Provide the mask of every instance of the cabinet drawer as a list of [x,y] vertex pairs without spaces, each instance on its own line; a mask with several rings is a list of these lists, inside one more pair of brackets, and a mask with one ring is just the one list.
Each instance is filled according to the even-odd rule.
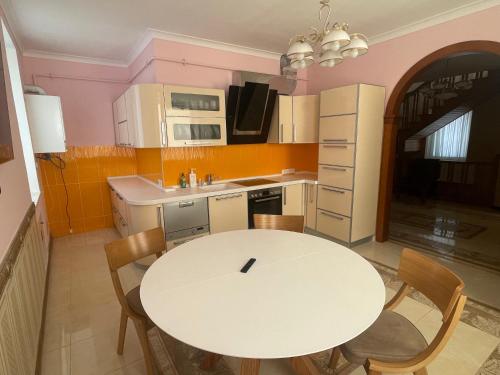
[[355,143],[356,121],[356,115],[342,115],[344,116],[325,117],[320,119],[319,134],[319,143]]
[[317,231],[324,234],[335,238],[345,242],[349,242],[350,230],[350,219],[345,217],[328,212],[318,209],[317,212]]
[[357,113],[358,85],[351,85],[332,89],[321,92],[320,99],[320,116],[326,116]]
[[338,167],[327,165],[319,165],[318,177],[318,181],[320,185],[326,185],[340,188],[345,189],[352,190],[353,184],[353,168],[345,167]]
[[351,191],[328,187],[329,186],[319,186],[318,195],[318,208],[337,213],[346,216],[351,217],[352,192]]
[[319,164],[327,164],[343,166],[347,166],[354,167],[354,157],[355,145],[351,144],[347,145],[337,144],[321,144],[319,148]]

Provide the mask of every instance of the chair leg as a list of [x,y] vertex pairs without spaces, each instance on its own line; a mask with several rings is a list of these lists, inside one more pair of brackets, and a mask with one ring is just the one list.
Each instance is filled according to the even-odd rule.
[[382,373],[378,371],[372,370],[369,368],[369,364],[368,361],[367,361],[364,366],[365,370],[367,374],[368,375],[382,375]]
[[143,352],[146,367],[147,375],[154,375],[154,366],[153,359],[149,343],[147,336],[146,324],[139,320],[134,319],[134,323],[140,342]]
[[213,370],[222,357],[222,355],[213,353],[206,352],[202,361],[199,367],[201,369],[206,371]]
[[334,349],[333,347],[332,353],[330,358],[328,367],[334,370],[336,369],[340,356],[341,352],[339,347],[335,347]]
[[121,355],[123,354],[124,344],[128,319],[128,317],[124,309],[122,308],[121,312],[120,325],[119,331],[118,346],[117,352],[120,356]]
[[428,373],[425,367],[421,369],[414,372],[413,374],[416,375],[428,375]]
[[243,358],[241,362],[240,375],[257,375],[259,374],[260,366],[260,360],[258,359],[253,359]]

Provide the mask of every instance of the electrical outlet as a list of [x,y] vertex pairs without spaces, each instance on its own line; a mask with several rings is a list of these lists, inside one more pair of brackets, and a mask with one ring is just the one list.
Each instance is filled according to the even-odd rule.
[[283,169],[282,171],[282,175],[290,174],[294,174],[296,170],[294,169],[296,168],[291,168],[289,169]]

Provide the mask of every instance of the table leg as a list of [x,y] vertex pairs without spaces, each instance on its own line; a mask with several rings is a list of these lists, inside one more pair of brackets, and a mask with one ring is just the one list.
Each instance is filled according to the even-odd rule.
[[241,368],[240,375],[257,375],[259,374],[260,364],[260,360],[258,359],[253,359],[243,358],[241,364]]
[[203,370],[213,370],[216,366],[219,361],[222,357],[222,355],[208,352],[206,352],[202,361],[199,367]]
[[296,357],[290,358],[290,361],[293,368],[295,372],[299,375],[320,375],[319,371],[316,367],[313,362],[309,357],[310,356],[302,356],[300,357]]

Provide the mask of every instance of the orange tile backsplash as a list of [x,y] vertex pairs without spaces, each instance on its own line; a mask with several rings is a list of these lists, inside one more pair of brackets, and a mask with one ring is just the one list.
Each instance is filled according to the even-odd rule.
[[[68,193],[68,212],[70,216],[73,233],[78,233],[113,226],[109,189],[105,179],[109,176],[115,176],[137,174],[137,163],[134,149],[122,148],[111,146],[97,146],[75,147],[69,146],[67,152],[58,154],[66,163],[66,168],[62,171]],[[69,234],[69,227],[66,212],[66,194],[60,170],[48,161],[40,160],[39,165],[43,188],[45,193],[49,225],[52,236],[56,237]]]
[[[134,149],[111,146],[102,146],[68,147],[68,152],[58,154],[67,163],[63,173],[69,198],[68,207],[73,234],[113,226],[109,189],[106,181],[106,177],[137,174],[156,182],[163,177],[164,185],[176,185],[181,172],[189,173],[190,168],[195,168],[199,178],[204,178],[207,173],[212,173],[216,179],[238,178],[281,173],[281,169],[292,168],[299,170],[316,171],[318,159],[318,144],[295,144],[291,145],[267,144],[236,145],[213,147],[202,147],[151,149]],[[53,237],[69,234],[69,227],[66,212],[66,195],[60,170],[48,161],[40,160],[39,164],[41,177],[46,199],[50,231]]]
[[159,180],[162,180],[162,169],[161,150],[158,148],[147,148],[143,149],[136,149],[137,169],[137,174],[152,181],[157,184]]
[[210,173],[214,175],[216,179],[228,179],[281,173],[282,169],[293,168],[299,170],[316,171],[318,160],[318,144],[252,144],[248,145],[238,145],[206,147],[172,148],[161,149],[163,168],[163,180],[165,186],[178,184],[180,172],[189,173],[190,168],[195,168],[198,178],[205,178],[206,174]]

